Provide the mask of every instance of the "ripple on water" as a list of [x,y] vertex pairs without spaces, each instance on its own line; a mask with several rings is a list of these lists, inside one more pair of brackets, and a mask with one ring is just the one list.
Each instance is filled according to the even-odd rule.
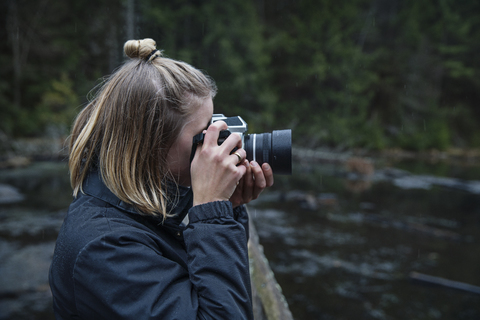
[[305,277],[311,277],[315,275],[327,273],[334,269],[341,270],[353,274],[374,279],[393,280],[395,271],[398,270],[398,263],[391,261],[362,261],[354,262],[343,259],[331,254],[322,255],[306,250],[295,250],[288,253],[290,263],[280,264],[275,264],[275,272],[300,274]]

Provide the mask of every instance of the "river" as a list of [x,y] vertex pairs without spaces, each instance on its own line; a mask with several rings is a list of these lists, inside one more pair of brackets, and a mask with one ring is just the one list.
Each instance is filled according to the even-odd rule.
[[[459,282],[465,285],[480,286],[480,201],[480,165],[453,165],[446,161],[434,163],[416,160],[381,163],[364,177],[348,170],[343,163],[313,161],[295,164],[293,176],[277,176],[275,186],[248,206],[266,255],[286,298],[295,319],[480,319],[480,294],[470,292],[477,287],[465,287],[471,291],[430,284],[414,279],[419,274]],[[0,319],[53,319],[47,275],[56,236],[71,198],[66,165],[60,162],[38,162],[26,168],[0,171],[0,198]]]
[[465,291],[418,281],[415,277],[418,273],[480,287],[480,188],[480,173],[478,165],[460,166],[442,162],[432,163],[425,161],[411,160],[387,164],[374,170],[368,177],[360,177],[345,169],[345,164],[307,163],[294,168],[294,176],[277,179],[275,188],[262,200],[257,200],[251,210],[266,255],[296,319],[480,319],[480,295]]

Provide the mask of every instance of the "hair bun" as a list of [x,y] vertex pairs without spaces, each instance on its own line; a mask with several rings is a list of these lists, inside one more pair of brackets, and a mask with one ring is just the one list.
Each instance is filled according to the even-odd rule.
[[156,50],[156,43],[153,39],[148,38],[141,40],[130,40],[125,43],[124,47],[124,51],[126,55],[130,58],[135,59],[135,58],[144,59],[148,58],[151,55],[152,51]]

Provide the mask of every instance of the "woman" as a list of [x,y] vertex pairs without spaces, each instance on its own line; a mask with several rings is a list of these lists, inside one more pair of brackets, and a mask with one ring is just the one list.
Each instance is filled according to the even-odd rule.
[[[127,41],[124,50],[130,60],[111,76],[94,99],[79,115],[74,125],[71,136],[69,166],[74,197],[58,237],[49,276],[57,319],[252,319],[252,311],[247,245],[248,233],[248,218],[243,205],[258,196],[264,188],[273,185],[273,176],[270,166],[247,162],[245,151],[240,148],[231,155],[232,150],[241,146],[239,135],[230,135],[222,145],[217,144],[219,132],[228,128],[223,121],[209,125],[213,112],[213,98],[216,92],[215,84],[200,71],[185,63],[162,57],[152,39]],[[193,136],[205,131],[204,143],[197,148],[194,159],[189,163]]]

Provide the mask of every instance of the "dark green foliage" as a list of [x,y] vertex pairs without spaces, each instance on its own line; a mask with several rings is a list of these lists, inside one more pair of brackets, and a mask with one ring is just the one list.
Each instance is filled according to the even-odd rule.
[[[216,80],[220,92],[215,100],[216,111],[231,115],[240,114],[247,120],[253,132],[290,127],[294,129],[294,142],[306,146],[330,145],[348,148],[357,147],[376,149],[395,147],[417,150],[480,146],[480,108],[475,107],[480,98],[480,60],[475,58],[480,49],[480,2],[471,0],[451,0],[429,1],[354,0],[342,3],[330,0],[186,1],[122,0],[74,1],[42,0],[38,1],[10,0],[2,3],[0,20],[6,27],[1,30],[4,39],[0,53],[0,131],[10,136],[43,135],[50,126],[63,127],[66,132],[79,109],[86,101],[87,94],[102,77],[112,72],[123,60],[122,45],[129,38],[154,38],[166,56],[188,62],[205,71]],[[134,12],[127,10],[133,4]]]

